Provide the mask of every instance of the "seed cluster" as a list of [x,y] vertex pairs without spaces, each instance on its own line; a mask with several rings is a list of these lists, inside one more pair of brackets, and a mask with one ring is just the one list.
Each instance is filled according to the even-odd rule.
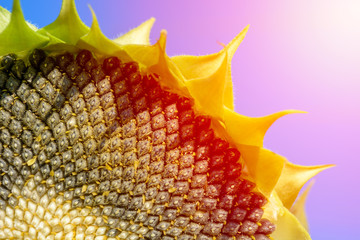
[[157,81],[158,76],[141,73],[136,62],[123,62],[115,57],[97,60],[89,50],[83,50],[76,54],[65,53],[54,56],[46,55],[44,51],[36,49],[29,55],[28,64],[11,53],[1,59],[0,84],[0,185],[0,239],[138,239],[175,239],[182,240],[195,239],[208,240],[213,239],[266,240],[275,229],[274,223],[262,218],[264,205],[268,202],[261,194],[253,191],[255,184],[241,177],[240,153],[237,149],[229,147],[229,143],[214,136],[210,117],[194,114],[192,100],[164,90]]

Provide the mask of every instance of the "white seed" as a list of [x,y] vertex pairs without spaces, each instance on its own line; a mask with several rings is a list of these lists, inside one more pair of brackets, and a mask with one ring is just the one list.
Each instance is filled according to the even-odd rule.
[[37,208],[36,215],[41,218],[43,218],[45,213],[45,209],[41,206],[38,206]]
[[29,211],[25,211],[24,218],[25,222],[30,225],[32,221],[33,216]]
[[5,222],[4,223],[5,227],[10,228],[10,230],[13,226],[13,222],[11,217],[10,219],[7,215],[5,218]]
[[57,207],[57,206],[56,202],[52,201],[52,203],[51,201],[47,208],[50,213],[55,214]]
[[86,229],[85,233],[86,235],[90,235],[95,233],[97,229],[97,227],[95,226],[90,226]]
[[47,194],[46,194],[41,198],[40,203],[40,205],[45,208],[47,208],[49,203],[49,200]]
[[68,224],[64,225],[64,233],[68,233],[72,231],[73,230],[75,226],[71,224]]
[[71,221],[69,216],[65,215],[67,216],[65,216],[61,219],[61,223],[62,225],[66,225],[67,224],[71,222],[69,221]]
[[6,212],[6,216],[12,219],[14,218],[14,209],[12,207],[8,206],[7,206],[5,210]]

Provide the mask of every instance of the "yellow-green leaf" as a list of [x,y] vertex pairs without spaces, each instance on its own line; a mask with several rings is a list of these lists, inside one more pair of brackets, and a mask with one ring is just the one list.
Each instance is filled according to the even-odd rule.
[[4,55],[10,53],[17,53],[31,50],[32,49],[46,45],[49,40],[49,38],[41,34],[34,31],[26,22],[23,15],[20,4],[19,0],[14,0],[12,12],[9,24],[6,27],[0,34],[0,43],[1,41],[0,50],[0,55]]
[[62,7],[60,13],[56,20],[52,23],[48,25],[43,28],[44,30],[57,38],[61,40],[65,43],[75,45],[82,36],[89,32],[89,28],[82,22],[77,12],[74,0],[63,0]]
[[11,13],[6,9],[0,6],[0,32],[3,31],[8,24],[10,20],[11,16]]
[[131,60],[129,58],[121,48],[121,47],[111,40],[106,37],[102,32],[99,26],[95,13],[91,7],[89,6],[90,9],[92,13],[93,20],[92,25],[89,32],[85,35],[81,37],[77,44],[77,46],[91,50],[99,54],[111,55],[114,56],[114,55],[119,57],[123,60],[127,61]]

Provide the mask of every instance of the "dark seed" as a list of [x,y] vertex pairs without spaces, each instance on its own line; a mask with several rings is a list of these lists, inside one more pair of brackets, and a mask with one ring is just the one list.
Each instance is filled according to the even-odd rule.
[[105,78],[105,74],[102,69],[100,65],[96,67],[91,70],[91,74],[93,81],[94,79],[96,83],[97,83],[104,79]]
[[203,116],[199,116],[197,117],[196,117],[195,121],[197,129],[206,129],[210,127],[211,119],[209,117]]
[[77,54],[76,58],[77,64],[81,66],[81,67],[85,67],[86,63],[92,59],[93,58],[92,53],[88,50],[84,50],[86,49],[82,50]]
[[29,83],[31,83],[33,79],[34,79],[37,74],[37,70],[33,67],[32,66],[28,67],[28,68],[24,74],[24,79]]
[[7,74],[3,71],[0,71],[0,88],[3,88],[8,78]]
[[59,55],[56,58],[56,63],[62,71],[66,71],[68,65],[69,65],[74,61],[74,57],[71,53],[67,52],[66,53]]
[[122,65],[122,70],[124,74],[124,75],[128,75],[130,74],[138,71],[138,64],[135,62],[129,62]]
[[54,68],[56,64],[56,63],[54,59],[54,58],[47,56],[40,64],[40,69],[45,77],[46,76],[54,69]]
[[120,60],[116,57],[110,57],[105,59],[104,58],[103,65],[103,70],[105,74],[109,75],[111,71],[119,67],[120,67]]
[[9,54],[5,56],[1,59],[1,67],[2,67],[7,70],[9,70],[11,68],[15,61],[16,57],[16,55],[14,54]]
[[69,64],[64,66],[66,66],[65,72],[66,70],[67,75],[72,79],[74,79],[80,74],[82,70],[80,66],[74,61]]
[[25,64],[23,60],[19,59],[20,60],[16,60],[11,68],[11,72],[13,73],[16,78],[21,79],[23,75],[26,70],[26,68]]
[[39,69],[40,64],[45,60],[46,56],[45,52],[43,50],[39,49],[34,49],[34,51],[30,54],[29,59],[30,63],[35,69]]
[[11,76],[10,76],[6,83],[6,86],[5,86],[9,91],[9,92],[13,93],[17,90],[21,83],[20,80],[17,79]]

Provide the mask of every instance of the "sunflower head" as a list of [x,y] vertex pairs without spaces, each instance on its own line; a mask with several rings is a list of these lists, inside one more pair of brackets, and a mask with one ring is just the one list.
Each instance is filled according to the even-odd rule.
[[46,27],[38,29],[24,20],[19,0],[14,0],[12,14],[0,6],[0,90],[0,239],[193,239],[280,240],[310,239],[303,209],[307,191],[294,203],[300,190],[309,179],[330,166],[303,166],[292,164],[283,157],[263,148],[263,137],[272,123],[282,116],[302,111],[288,110],[262,117],[248,117],[235,112],[234,107],[230,63],[233,55],[245,36],[248,26],[218,53],[202,56],[181,56],[169,57],[166,53],[166,31],[161,31],[158,41],[151,46],[149,36],[154,18],[116,39],[108,39],[101,31],[94,13],[91,27],[86,26],[78,16],[73,0],[64,0],[58,19]]

